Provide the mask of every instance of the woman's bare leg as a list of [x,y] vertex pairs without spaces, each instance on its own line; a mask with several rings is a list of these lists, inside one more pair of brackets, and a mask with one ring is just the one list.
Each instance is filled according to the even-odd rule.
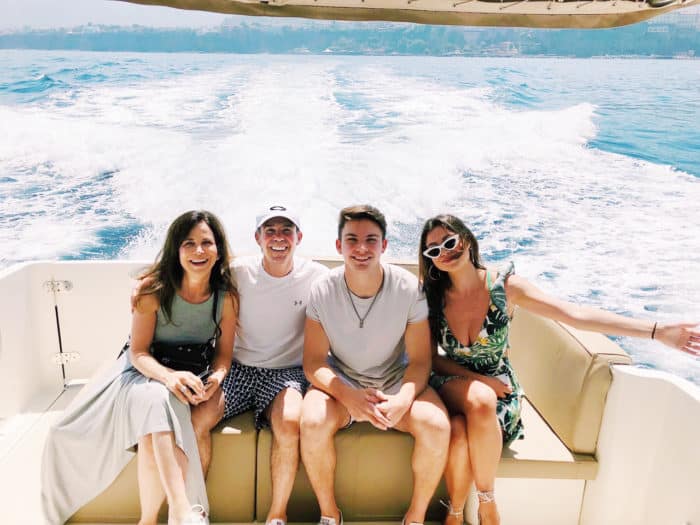
[[152,434],[153,447],[155,459],[169,506],[169,516],[168,521],[169,525],[179,525],[190,512],[191,506],[186,494],[185,481],[185,476],[187,469],[187,458],[184,453],[176,444],[173,432],[160,432]]
[[463,513],[467,498],[473,481],[469,456],[469,450],[466,421],[464,415],[458,414],[450,416],[451,432],[448,459],[444,475],[450,502],[450,506],[443,525],[462,525],[464,521]]
[[[440,393],[451,412],[464,414],[466,418],[469,457],[477,492],[493,494],[496,474],[502,451],[502,433],[498,419],[496,415],[497,397],[494,391],[487,385],[478,381],[454,379],[447,383],[441,388]],[[495,501],[484,501],[485,497],[480,497],[479,514],[482,525],[499,525],[500,521]]]
[[138,443],[137,464],[137,474],[141,512],[140,520],[137,525],[156,525],[158,520],[158,513],[162,504],[165,499],[165,493],[162,487],[160,476],[155,459],[152,442],[152,435],[150,434],[141,438]]

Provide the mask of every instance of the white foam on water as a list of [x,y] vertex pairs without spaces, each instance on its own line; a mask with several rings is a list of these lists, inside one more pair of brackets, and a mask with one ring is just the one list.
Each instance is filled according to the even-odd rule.
[[[10,138],[0,144],[0,177],[19,172],[17,185],[50,187],[30,198],[20,192],[0,202],[1,237],[13,260],[69,255],[94,244],[100,227],[140,223],[145,226],[121,250],[124,257],[151,259],[161,243],[166,225],[182,210],[201,207],[212,210],[225,221],[235,253],[254,253],[253,222],[259,207],[281,203],[299,208],[304,226],[303,254],[333,254],[338,209],[351,203],[370,202],[384,211],[390,222],[390,255],[413,258],[423,219],[446,210],[463,218],[479,236],[485,258],[514,258],[518,272],[558,297],[664,322],[679,319],[700,320],[699,238],[696,233],[700,214],[700,184],[697,178],[669,168],[588,147],[596,135],[596,108],[585,102],[558,110],[515,110],[499,103],[490,88],[466,88],[400,74],[381,64],[305,57],[261,59],[253,64],[226,64],[209,71],[116,87],[96,85],[43,102],[39,108],[0,108],[2,134]],[[647,342],[622,340],[636,359],[700,382],[700,363]]]
[[0,178],[4,178],[2,198],[0,202],[0,229],[3,243],[10,248],[4,251],[2,264],[40,258],[52,258],[58,255],[77,255],[81,248],[96,241],[95,233],[102,227],[124,225],[125,221],[118,215],[103,215],[102,210],[111,208],[109,188],[100,188],[95,181],[96,176],[115,170],[123,159],[112,151],[102,137],[95,136],[89,122],[69,121],[40,113],[32,108],[9,108],[0,106],[0,133],[5,138],[0,143]]

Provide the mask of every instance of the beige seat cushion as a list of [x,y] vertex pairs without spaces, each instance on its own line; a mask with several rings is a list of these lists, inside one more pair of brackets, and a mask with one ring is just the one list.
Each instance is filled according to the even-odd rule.
[[591,455],[572,453],[562,442],[537,412],[527,399],[523,399],[522,416],[526,437],[522,440],[516,440],[508,447],[503,450],[501,462],[496,476],[503,478],[537,478],[560,479],[594,479],[597,473],[598,464],[595,458]]
[[[335,439],[338,454],[336,472],[336,496],[346,521],[400,521],[403,513],[408,506],[412,490],[411,455],[413,447],[412,436],[391,430],[386,432],[379,431],[367,423],[356,423],[349,429],[338,432]],[[319,517],[318,506],[304,467],[300,465],[288,509],[288,521],[315,522]],[[264,521],[271,499],[270,457],[271,433],[268,428],[260,432],[258,441],[257,520]]]
[[622,349],[603,335],[574,329],[565,325],[537,316],[519,308],[515,313],[510,332],[510,359],[528,398],[568,448],[577,453],[594,454],[608,390],[612,379],[610,369],[610,364],[629,364],[632,360]]
[[[236,522],[253,522],[255,494],[255,461],[257,434],[254,427],[252,413],[246,413],[221,423],[213,432],[213,458],[207,482],[207,490],[210,503],[210,513],[213,521]],[[140,511],[136,471],[135,457],[111,485],[101,494],[74,514],[70,521],[74,523],[96,522],[115,523],[134,523],[138,521]],[[167,520],[167,510],[164,504],[160,514],[161,521]]]
[[[394,431],[383,432],[366,423],[356,423],[350,429],[341,431],[336,436],[337,461],[336,474],[336,493],[339,505],[347,521],[376,520],[400,520],[409,504],[412,490],[411,457],[414,439],[409,435]],[[549,427],[528,401],[523,401],[523,419],[525,427],[525,439],[517,441],[504,450],[498,473],[499,478],[593,479],[598,471],[595,457],[571,453]],[[257,499],[256,516],[258,521],[264,521],[271,499],[270,456],[271,433],[268,428],[260,432],[258,443]],[[288,510],[288,521],[315,522],[319,516],[318,506],[306,473],[302,464],[296,479]],[[428,520],[440,520],[444,512],[438,501],[447,497],[443,482],[434,497],[428,513]]]
[[252,412],[248,412],[222,422],[214,429],[212,444],[213,448],[211,465],[207,478],[207,491],[210,504],[210,514],[213,522],[250,522],[254,520],[255,484],[257,435]]

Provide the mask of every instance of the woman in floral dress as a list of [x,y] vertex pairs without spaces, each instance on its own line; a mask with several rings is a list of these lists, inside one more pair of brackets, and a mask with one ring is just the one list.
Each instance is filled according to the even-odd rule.
[[[655,338],[667,345],[694,355],[700,355],[700,333],[696,323],[661,324],[651,321],[633,319],[594,308],[584,307],[548,296],[526,280],[515,275],[512,262],[501,271],[488,270],[481,261],[476,238],[460,219],[451,215],[439,215],[425,222],[420,241],[419,260],[422,284],[428,300],[434,350],[433,367],[430,383],[439,393],[451,414],[452,435],[445,476],[450,502],[445,525],[462,525],[464,507],[471,483],[475,482],[479,504],[479,519],[482,524],[500,524],[494,493],[495,477],[503,446],[523,437],[524,431],[520,416],[522,391],[508,358],[508,334],[513,308],[519,306],[540,315],[582,329],[617,335]],[[444,350],[445,356],[437,354],[438,345]]]

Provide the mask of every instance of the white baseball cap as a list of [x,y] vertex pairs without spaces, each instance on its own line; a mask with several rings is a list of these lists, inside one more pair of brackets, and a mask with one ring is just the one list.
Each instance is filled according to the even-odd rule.
[[262,212],[256,216],[256,225],[255,229],[258,230],[264,223],[273,218],[284,218],[292,222],[296,226],[299,231],[301,231],[301,224],[298,215],[290,209],[281,205],[274,205],[260,211]]

